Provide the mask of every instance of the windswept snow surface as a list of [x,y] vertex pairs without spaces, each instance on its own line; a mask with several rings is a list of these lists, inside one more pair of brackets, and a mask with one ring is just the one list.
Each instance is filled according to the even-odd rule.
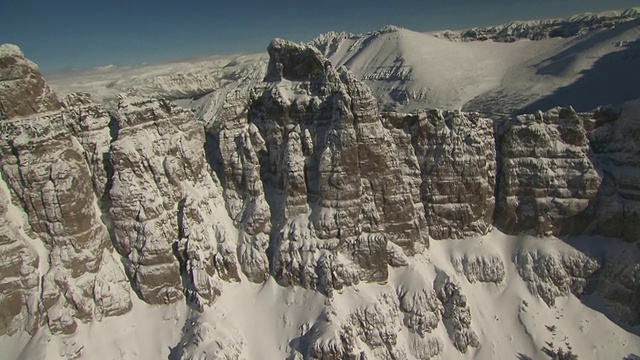
[[524,41],[510,44],[487,42],[454,42],[428,34],[389,26],[381,31],[362,36],[346,37],[325,53],[335,65],[344,65],[356,74],[365,79],[367,84],[386,102],[399,102],[405,111],[424,107],[459,108],[469,100],[500,85],[508,70],[514,65],[519,64],[543,51],[551,53],[559,46],[558,41],[546,42]]

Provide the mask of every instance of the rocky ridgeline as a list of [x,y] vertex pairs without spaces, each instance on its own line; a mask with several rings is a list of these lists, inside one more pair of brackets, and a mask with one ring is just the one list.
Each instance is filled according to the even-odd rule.
[[498,42],[511,42],[522,39],[537,40],[560,37],[565,38],[576,36],[600,29],[612,28],[638,19],[640,13],[636,7],[620,12],[610,12],[599,14],[583,14],[564,19],[558,19],[523,21],[516,21],[505,24],[489,27],[481,27],[473,28],[459,32],[446,31],[437,35],[453,40],[464,41],[485,41],[490,40]]
[[[462,238],[487,234],[495,226],[508,234],[555,235],[598,234],[637,242],[640,193],[639,119],[633,108],[620,114],[604,109],[591,113],[577,113],[568,107],[511,119],[495,131],[492,121],[475,114],[429,110],[412,114],[380,113],[372,92],[344,68],[336,68],[315,48],[275,39],[268,48],[270,59],[265,81],[253,88],[248,96],[229,92],[215,122],[205,124],[169,101],[122,95],[113,111],[93,103],[87,94],[73,94],[61,101],[50,91],[36,68],[14,46],[0,46],[0,103],[2,112],[0,142],[0,273],[0,334],[34,330],[46,324],[53,333],[73,333],[80,322],[122,314],[132,309],[131,289],[147,304],[166,304],[186,300],[200,310],[214,302],[223,289],[222,282],[247,280],[261,284],[270,276],[284,286],[299,285],[332,296],[334,291],[359,282],[387,282],[390,267],[406,267],[412,254],[425,251],[432,239]],[[345,358],[361,352],[362,343],[378,358],[431,357],[443,352],[441,339],[427,336],[442,323],[459,352],[479,346],[466,296],[454,275],[438,270],[437,278],[429,281],[417,274],[416,287],[402,287],[337,317],[330,304],[320,319],[301,330],[299,344],[292,342],[292,358]],[[637,310],[637,261],[632,256],[624,265],[602,264],[584,254],[552,254],[521,250],[511,258],[531,292],[552,305],[556,297],[586,291],[600,293],[624,315]],[[452,267],[470,282],[504,283],[506,267],[499,254],[451,256]],[[403,326],[416,335],[408,350],[398,344],[396,334]],[[185,339],[216,330],[202,324],[185,330]],[[242,346],[243,338],[232,339],[236,353]],[[192,352],[186,342],[176,352]],[[212,342],[206,349],[219,351]]]

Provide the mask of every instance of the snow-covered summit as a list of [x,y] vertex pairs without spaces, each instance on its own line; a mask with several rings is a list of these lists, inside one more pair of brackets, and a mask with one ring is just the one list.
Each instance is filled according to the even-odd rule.
[[[624,75],[633,69],[640,24],[634,9],[619,12],[575,16],[569,19],[518,21],[488,28],[466,30],[462,32],[420,33],[405,29],[396,29],[392,32],[378,31],[358,35],[342,33],[323,34],[310,42],[336,65],[344,65],[371,87],[380,101],[382,107],[405,111],[428,107],[475,110],[488,114],[497,113],[504,116],[527,110],[545,109],[560,104],[572,104],[581,110],[590,110],[602,104],[619,105],[640,96],[624,79]],[[598,83],[607,78],[609,73],[615,80],[615,97],[598,90]],[[463,39],[463,33],[467,40],[480,39],[478,34],[487,34],[496,37],[496,41],[456,41]],[[579,79],[585,84],[573,91],[569,91]]]

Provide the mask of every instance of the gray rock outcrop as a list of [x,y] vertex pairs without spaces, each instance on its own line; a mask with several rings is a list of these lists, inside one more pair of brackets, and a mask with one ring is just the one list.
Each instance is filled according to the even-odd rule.
[[[38,307],[42,317],[40,321],[47,324],[52,332],[73,333],[77,326],[77,320],[87,322],[95,318],[122,314],[132,308],[124,274],[113,258],[107,229],[100,219],[100,212],[94,190],[90,165],[86,160],[84,149],[74,134],[83,131],[81,123],[88,120],[61,108],[55,96],[48,88],[34,64],[26,60],[17,48],[10,48],[9,55],[3,49],[3,72],[14,75],[2,81],[2,85],[21,90],[19,106],[3,106],[2,135],[0,139],[0,164],[3,178],[10,190],[12,202],[25,214],[28,221],[27,235],[36,239],[48,252],[48,259],[39,259],[48,262],[48,268],[42,278]],[[24,273],[22,282],[26,284],[34,273]],[[2,95],[2,101],[13,104],[13,98]],[[100,123],[104,118],[93,119],[88,122]],[[28,255],[23,261],[30,263]]]
[[566,296],[572,293],[577,296],[581,295],[585,289],[589,277],[601,267],[595,259],[578,251],[559,253],[538,250],[534,251],[519,250],[514,255],[513,261],[516,265],[519,274],[527,284],[530,292],[542,298],[549,306],[553,306],[557,297]]
[[[426,228],[413,180],[402,175],[416,171],[416,162],[402,163],[395,160],[403,154],[395,140],[399,132],[385,128],[371,91],[343,68],[335,69],[316,49],[276,39],[269,45],[270,61],[265,82],[252,91],[248,112],[248,124],[244,117],[232,114],[217,136],[220,140],[219,151],[224,170],[225,196],[230,214],[251,239],[247,247],[263,254],[268,244],[269,234],[274,234],[271,267],[278,281],[285,285],[297,284],[327,292],[358,281],[384,281],[387,276],[387,241],[394,243],[411,253],[416,244],[427,245]],[[339,253],[348,255],[350,262],[341,262]],[[255,280],[261,281],[261,276],[250,276]]]
[[420,167],[420,192],[430,236],[436,239],[455,238],[485,234],[491,230],[495,203],[496,153],[492,121],[475,113],[467,113],[431,110],[418,112],[414,115],[400,116],[392,113],[388,115],[389,122],[411,134],[412,147]]
[[570,108],[557,108],[544,113],[520,116],[506,123],[504,133],[500,139],[499,180],[495,221],[497,227],[508,233],[531,231],[538,235],[565,234],[565,221],[586,209],[590,202],[596,195],[602,179],[591,159],[587,132],[594,122],[591,114],[578,114]]
[[465,353],[471,348],[478,348],[480,344],[478,336],[471,327],[471,323],[472,319],[470,310],[467,302],[467,298],[462,292],[460,285],[453,281],[449,276],[444,273],[439,273],[434,283],[434,289],[443,307],[443,311],[442,315],[444,324],[451,339],[454,345],[460,352]]

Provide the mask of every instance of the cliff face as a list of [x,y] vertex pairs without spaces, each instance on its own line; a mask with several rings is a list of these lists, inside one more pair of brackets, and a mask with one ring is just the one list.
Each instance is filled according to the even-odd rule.
[[56,95],[45,82],[40,74],[36,64],[26,59],[18,47],[10,44],[2,44],[0,48],[0,111],[5,119],[21,116],[28,116],[44,112],[59,110],[60,104]]
[[118,136],[111,145],[110,157],[113,175],[109,191],[109,216],[113,226],[114,245],[125,258],[124,264],[135,290],[142,299],[150,303],[171,303],[183,298],[183,292],[199,305],[210,303],[220,293],[214,276],[217,272],[223,279],[238,279],[235,241],[225,228],[220,184],[207,163],[204,151],[205,134],[203,126],[194,120],[192,113],[163,100],[151,100],[121,97],[115,121]]
[[[33,330],[30,318],[41,316],[40,323],[47,323],[52,332],[74,333],[78,320],[85,322],[106,316],[117,315],[129,310],[131,306],[126,279],[111,253],[111,244],[106,226],[100,219],[100,213],[93,185],[91,156],[86,149],[94,149],[99,154],[100,145],[92,139],[90,132],[108,131],[105,125],[109,118],[95,114],[78,116],[75,112],[62,107],[46,85],[35,66],[12,48],[11,60],[3,60],[8,67],[3,71],[16,76],[2,81],[4,85],[23,92],[12,93],[18,101],[15,105],[3,107],[2,136],[0,147],[2,176],[8,187],[13,205],[21,209],[26,220],[24,224],[13,222],[14,226],[23,226],[24,232],[10,230],[8,237],[16,244],[25,244],[24,238],[29,237],[39,246],[45,246],[49,259],[38,259],[48,264],[39,266],[43,271],[39,294],[38,310],[29,306],[28,297],[22,297],[29,316],[25,317],[27,330]],[[22,281],[25,290],[34,288],[32,278],[36,273],[36,255],[32,251],[22,259]],[[2,98],[3,103],[15,104],[10,96]],[[28,252],[29,246],[21,246],[21,251]],[[24,271],[31,265],[32,272]],[[86,148],[81,145],[79,138],[85,143]]]
[[628,241],[637,243],[640,239],[640,229],[637,225],[640,220],[640,163],[639,159],[640,151],[640,104],[636,101],[624,106],[620,114],[610,111],[597,112],[595,127],[588,135],[593,154],[592,156],[602,177],[602,182],[598,190],[598,194],[584,213],[583,218],[588,218],[579,224],[584,227],[585,232],[624,239]]
[[495,204],[494,193],[496,174],[496,153],[492,121],[477,114],[431,110],[418,112],[414,115],[387,114],[388,121],[405,132],[411,135],[411,143],[420,167],[420,193],[428,225],[430,236],[435,239],[460,238],[488,233],[491,229]]
[[276,40],[269,45],[270,61],[264,84],[253,89],[247,117],[241,116],[226,120],[218,136],[226,186],[226,197],[231,216],[245,229],[253,248],[264,252],[269,241],[259,240],[271,235],[272,265],[276,278],[284,285],[298,284],[328,292],[361,280],[382,281],[387,277],[388,247],[398,246],[410,253],[418,246],[427,245],[426,227],[413,177],[419,171],[414,154],[406,163],[397,160],[406,156],[395,142],[396,136],[408,143],[407,136],[394,129],[385,129],[371,91],[344,69],[336,69],[313,48]]
[[38,325],[37,313],[39,277],[37,273],[38,264],[40,260],[37,253],[28,245],[28,238],[22,232],[20,219],[11,216],[10,193],[3,181],[0,185],[0,251],[2,255],[2,262],[0,262],[0,273],[2,277],[0,284],[0,294],[2,310],[0,314],[0,335],[7,334],[11,335],[21,330],[33,333]]
[[525,231],[532,231],[540,235],[551,234],[562,235],[566,233],[562,228],[567,219],[582,212],[595,197],[602,180],[591,159],[587,130],[593,128],[596,121],[591,114],[578,115],[570,109],[553,109],[546,113],[518,117],[507,123],[501,140],[500,163],[501,167],[499,177],[497,226],[510,234]]
[[637,103],[630,103],[620,112],[605,108],[589,113],[577,113],[571,108],[557,108],[534,115],[524,115],[507,121],[498,140],[501,145],[498,154],[499,171],[498,176],[496,226],[507,233],[527,232],[539,235],[600,235],[624,239],[631,242],[638,242],[638,228],[635,221],[640,215],[637,196],[638,186],[638,126]]
[[[606,109],[580,114],[567,107],[510,119],[494,133],[494,122],[473,113],[426,110],[412,114],[380,113],[372,91],[343,67],[336,68],[314,48],[276,39],[270,44],[267,77],[248,94],[228,93],[216,122],[201,124],[192,113],[161,99],[146,99],[123,94],[112,111],[92,102],[88,94],[75,93],[59,102],[36,69],[15,47],[2,46],[0,145],[0,333],[33,332],[45,324],[54,333],[75,333],[78,324],[126,313],[132,308],[131,291],[149,305],[185,301],[201,312],[221,295],[227,282],[265,283],[270,276],[283,286],[299,285],[325,294],[329,303],[337,291],[360,282],[386,283],[395,267],[415,278],[410,284],[380,290],[372,300],[345,311],[338,320],[329,304],[315,323],[301,329],[299,344],[291,345],[292,355],[314,358],[355,356],[357,344],[364,344],[380,358],[402,358],[407,351],[425,359],[442,352],[443,344],[437,337],[424,338],[442,323],[458,352],[479,347],[479,335],[473,327],[468,295],[454,274],[434,265],[433,274],[418,274],[410,265],[414,255],[428,254],[429,240],[485,236],[495,226],[506,234],[561,235],[602,235],[638,242],[639,205],[640,127],[635,106],[618,113]],[[602,296],[625,317],[638,309],[637,260],[631,255],[621,264],[575,252],[556,253],[516,248],[510,256],[530,292],[552,306],[556,297],[588,291]],[[509,269],[501,255],[480,253],[452,254],[449,266],[471,283],[503,284]],[[396,335],[403,328],[419,336],[410,350],[404,349]],[[185,332],[212,332],[204,323]],[[242,346],[241,336],[233,337],[235,354]]]

